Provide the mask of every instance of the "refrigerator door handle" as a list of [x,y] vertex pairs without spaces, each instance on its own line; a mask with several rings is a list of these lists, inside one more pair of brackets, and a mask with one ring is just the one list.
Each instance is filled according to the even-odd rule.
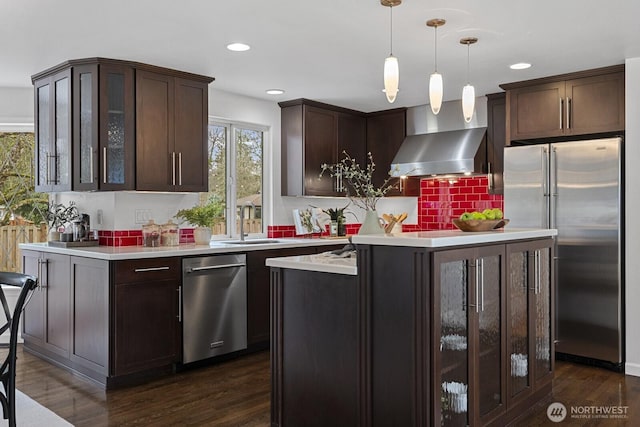
[[542,150],[541,162],[542,178],[542,190],[545,203],[543,207],[544,209],[541,214],[543,219],[542,228],[550,228],[550,221],[549,217],[550,207],[550,188],[549,165],[549,148],[545,147]]
[[549,224],[549,228],[556,228],[557,220],[556,216],[557,206],[558,189],[557,184],[558,179],[557,174],[557,153],[555,147],[552,146],[550,149],[550,171],[549,175],[550,197]]

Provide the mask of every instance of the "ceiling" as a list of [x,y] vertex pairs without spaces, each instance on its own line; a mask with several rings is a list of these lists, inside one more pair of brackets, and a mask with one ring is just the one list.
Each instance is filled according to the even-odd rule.
[[[0,86],[27,87],[33,74],[68,59],[98,56],[139,61],[215,77],[214,88],[257,98],[279,101],[303,97],[364,111],[413,106],[427,103],[428,76],[434,69],[434,30],[425,25],[426,19],[443,18],[448,22],[438,29],[438,69],[444,76],[445,100],[460,99],[462,86],[467,83],[467,48],[459,43],[461,37],[475,36],[480,41],[470,48],[470,80],[479,95],[500,91],[498,84],[623,63],[625,58],[640,57],[640,40],[636,28],[636,17],[640,15],[640,2],[633,0],[543,0],[531,1],[483,0],[407,0],[393,9],[393,53],[400,63],[400,91],[394,104],[389,104],[381,90],[383,64],[390,51],[390,11],[377,0],[229,0],[74,0],[56,1],[34,0],[0,0]],[[224,46],[235,41],[248,43],[253,49],[241,53],[228,51]],[[529,70],[513,71],[507,66],[522,61],[534,64]],[[265,89],[284,88],[285,95],[266,95]]]

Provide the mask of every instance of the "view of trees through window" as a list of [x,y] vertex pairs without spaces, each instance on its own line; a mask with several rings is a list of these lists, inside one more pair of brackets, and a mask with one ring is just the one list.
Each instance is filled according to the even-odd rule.
[[47,229],[46,216],[48,205],[48,195],[34,192],[34,181],[33,159],[35,139],[33,133],[0,133],[0,270],[21,272],[18,243],[46,241]]
[[[214,234],[221,235],[238,234],[240,229],[241,208],[243,212],[245,233],[262,233],[262,193],[263,171],[263,147],[264,131],[256,127],[226,123],[211,122],[209,126],[209,193],[201,193],[201,202],[205,204],[210,203],[214,205],[219,215],[213,228]],[[227,218],[227,212],[231,212],[230,218]],[[226,208],[233,205],[233,209]],[[233,234],[227,230],[234,230]]]

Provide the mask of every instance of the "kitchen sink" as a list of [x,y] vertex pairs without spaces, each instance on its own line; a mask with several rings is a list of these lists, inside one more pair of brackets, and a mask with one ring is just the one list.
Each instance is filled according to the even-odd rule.
[[247,244],[251,245],[258,244],[268,244],[277,243],[280,241],[276,239],[248,239],[243,241],[239,240],[223,241],[219,243],[230,244],[234,244],[238,245]]

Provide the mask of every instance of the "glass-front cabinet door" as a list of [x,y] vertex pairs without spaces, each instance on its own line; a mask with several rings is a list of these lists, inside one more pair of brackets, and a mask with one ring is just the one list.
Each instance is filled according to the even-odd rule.
[[450,250],[434,253],[434,300],[439,309],[434,310],[434,329],[437,345],[434,349],[434,364],[435,384],[440,384],[435,389],[434,425],[449,426],[479,425],[489,421],[500,415],[506,409],[506,398],[505,394],[506,380],[503,371],[505,351],[501,337],[504,326],[504,246],[498,245],[471,249]]
[[540,386],[552,380],[553,360],[552,296],[553,292],[552,280],[553,244],[552,239],[508,245],[507,254],[507,345],[510,366],[507,387],[509,404],[515,403],[531,394]]
[[37,166],[36,171],[36,191],[67,191],[71,189],[71,75],[70,70],[64,70],[46,78],[35,81],[35,117]]
[[133,69],[127,66],[109,63],[95,63],[73,66],[74,88],[74,190],[132,190],[135,186],[133,177],[134,159],[134,116]]

